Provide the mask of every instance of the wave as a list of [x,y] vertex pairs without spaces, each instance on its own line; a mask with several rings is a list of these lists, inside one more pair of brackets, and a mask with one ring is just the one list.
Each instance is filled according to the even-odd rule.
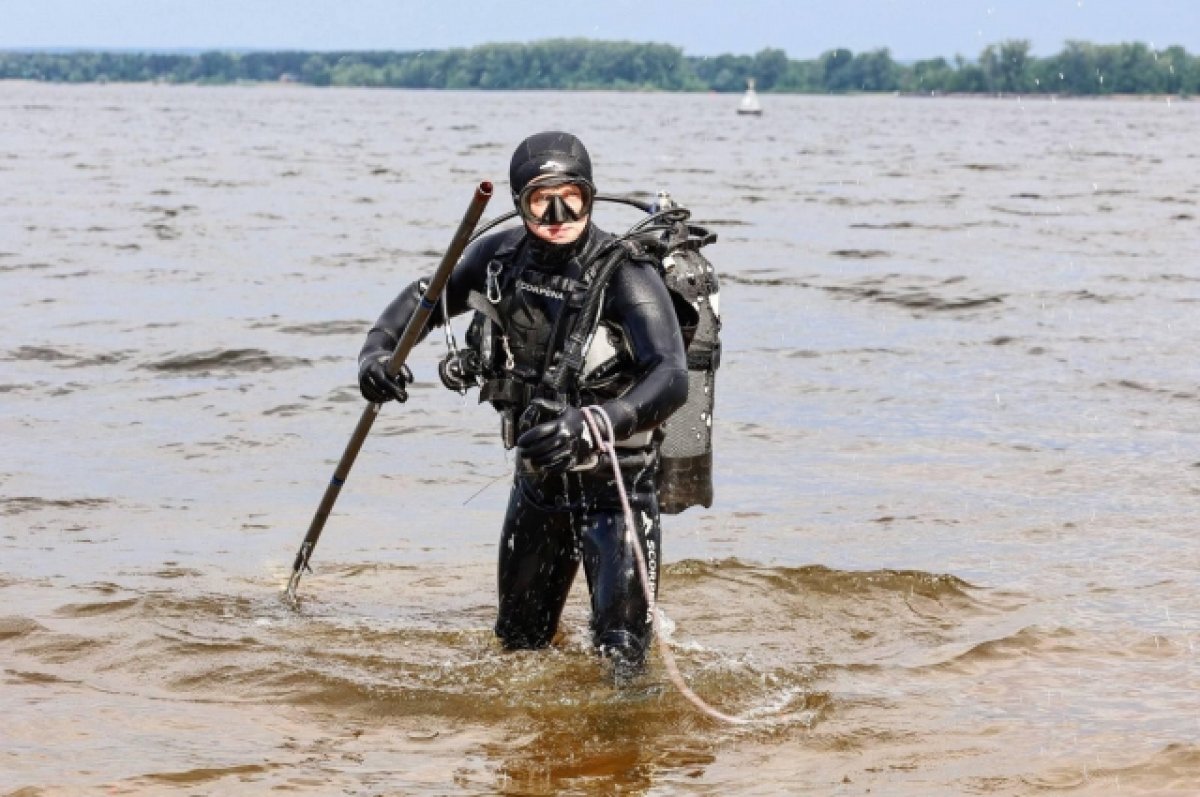
[[930,224],[905,221],[878,223],[862,222],[849,224],[849,229],[859,229],[885,231],[908,230],[943,232],[949,232],[981,227],[1005,227],[1010,226],[996,220],[974,222],[966,222],[955,224]]
[[[51,264],[43,262],[36,262],[32,263],[8,264],[0,264],[0,273],[4,273],[25,270],[41,270],[51,268]],[[0,256],[11,256],[13,253],[0,253]]]
[[848,259],[871,259],[888,257],[892,254],[883,250],[870,249],[866,250],[862,249],[840,249],[829,252],[831,256]]
[[58,363],[71,366],[99,366],[116,364],[126,360],[132,355],[126,351],[105,352],[86,354],[81,354],[49,346],[30,346],[26,345],[10,351],[3,359],[13,361],[29,361]]
[[[723,274],[721,280],[726,283],[759,287],[790,287],[821,290],[842,298],[896,305],[907,309],[946,312],[970,310],[1003,303],[1005,294],[973,293],[956,288],[967,278],[958,276],[941,279],[916,275],[890,274],[879,277],[869,277],[852,284],[820,284],[815,277],[760,276],[752,272]],[[831,255],[867,259],[886,256],[888,253],[875,250],[840,250]]]
[[1167,273],[1139,275],[1123,274],[1112,274],[1105,277],[1107,281],[1122,283],[1140,283],[1153,284],[1157,283],[1180,284],[1187,284],[1200,282],[1200,276],[1168,272]]
[[288,334],[312,336],[341,335],[362,335],[371,323],[360,320],[333,320],[331,321],[283,326],[278,331]]
[[112,503],[109,499],[98,498],[52,499],[30,496],[0,497],[0,515],[11,516],[46,509],[70,509],[81,508],[88,509],[102,507]]
[[17,616],[2,616],[0,620],[0,642],[29,636],[47,630],[44,626],[29,618]]
[[727,227],[752,226],[752,223],[744,220],[723,218],[717,218],[713,219],[697,219],[693,221],[694,224],[704,227]]
[[268,416],[291,417],[309,412],[312,409],[308,405],[295,403],[276,406],[263,411],[262,414]]
[[755,650],[758,667],[799,677],[807,671],[809,678],[867,669],[924,667],[944,661],[947,649],[960,650],[964,644],[981,636],[1021,604],[1021,598],[976,587],[953,575],[903,570],[844,571],[821,566],[767,567],[728,560],[717,562],[685,561],[669,567],[661,583],[666,608],[684,629],[677,634],[723,651]]
[[227,778],[238,777],[244,782],[281,767],[282,765],[270,763],[197,768],[170,772],[147,773],[133,780],[143,780],[151,783],[168,784],[179,786],[195,786]]
[[[972,295],[950,287],[959,285],[965,281],[965,277],[952,277],[944,279],[927,278],[914,275],[889,274],[882,277],[875,277],[862,280],[855,284],[822,286],[822,290],[854,300],[863,300],[897,305],[912,310],[955,311],[969,310],[1002,303],[1005,298],[1003,294]],[[910,284],[893,284],[902,280]]]
[[7,683],[15,685],[47,685],[51,686],[77,683],[77,681],[42,672],[15,670],[9,669],[4,672],[8,677]]
[[1149,386],[1132,379],[1122,379],[1111,382],[1107,381],[1101,382],[1095,386],[1099,389],[1106,389],[1115,388],[1153,394],[1170,398],[1191,401],[1200,400],[1200,394],[1194,391],[1175,388]]
[[720,281],[727,283],[754,286],[781,287],[782,286],[808,288],[815,287],[809,280],[801,278],[753,276],[734,273],[721,274]]
[[1185,743],[1171,743],[1154,752],[1147,758],[1125,766],[1066,766],[1054,768],[1043,774],[1021,777],[1023,783],[1039,791],[1075,791],[1083,789],[1085,794],[1103,795],[1128,793],[1133,794],[1189,795],[1197,793],[1196,787],[1200,780],[1200,745]]
[[1082,645],[1072,643],[1077,635],[1068,629],[1027,626],[1009,634],[972,645],[968,649],[937,665],[941,668],[956,669],[973,669],[979,664],[1013,660],[1033,656],[1047,657],[1059,654],[1083,652],[1086,648]]
[[972,593],[975,589],[971,584],[952,575],[900,570],[848,571],[836,570],[820,565],[796,567],[768,567],[744,562],[735,558],[707,561],[688,559],[666,565],[662,570],[666,579],[685,582],[712,579],[750,578],[780,595],[798,595],[812,592],[848,596],[888,593],[903,595],[918,595],[928,598],[960,600],[964,606],[976,603]]
[[5,359],[17,361],[34,361],[53,362],[74,361],[72,356],[56,348],[43,346],[22,346],[17,349],[10,351]]
[[241,372],[274,371],[312,365],[311,359],[273,355],[262,349],[251,348],[249,349],[216,349],[178,355],[147,363],[139,366],[148,370],[171,373],[207,373],[223,371]]
[[[136,592],[101,583],[97,600],[77,600],[58,606],[53,615],[86,630],[86,636],[51,631],[27,618],[0,619],[0,638],[16,641],[14,667],[47,679],[83,676],[87,686],[105,692],[133,691],[160,699],[190,702],[288,704],[376,717],[437,717],[439,721],[505,723],[515,716],[538,715],[558,723],[587,723],[618,710],[661,733],[682,722],[697,721],[692,709],[682,700],[661,700],[671,688],[656,656],[645,674],[628,689],[614,689],[603,665],[592,650],[585,617],[565,616],[561,635],[548,650],[503,652],[490,629],[491,611],[400,610],[401,616],[367,621],[351,607],[308,601],[300,614],[284,606],[273,591],[246,596],[188,592],[186,582],[177,589]],[[813,668],[792,658],[772,664],[751,647],[732,653],[720,646],[704,646],[669,629],[666,634],[690,683],[723,710],[809,726],[829,710],[831,696],[813,687]],[[384,569],[380,574],[424,582],[429,573],[419,568]],[[714,565],[693,563],[680,568],[694,573]],[[722,574],[736,566],[726,561]]]
[[1027,217],[1047,218],[1048,217],[1061,217],[1069,214],[1063,212],[1053,211],[1027,210],[1012,208],[1008,208],[996,205],[990,205],[989,210],[998,213]]
[[1102,294],[1086,289],[1080,289],[1082,290],[1070,291],[1057,294],[1054,298],[1064,301],[1081,301],[1094,302],[1100,304],[1109,304],[1121,301],[1131,301],[1134,297],[1111,294]]
[[58,607],[55,613],[59,616],[66,617],[92,617],[117,613],[125,613],[138,606],[139,601],[136,597],[106,601],[68,604]]

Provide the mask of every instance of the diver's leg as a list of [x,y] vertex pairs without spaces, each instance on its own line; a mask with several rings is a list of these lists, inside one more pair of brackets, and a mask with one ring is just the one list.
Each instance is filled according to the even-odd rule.
[[[582,532],[583,562],[591,594],[593,643],[602,654],[611,658],[627,670],[637,670],[643,665],[652,634],[652,624],[647,600],[633,549],[627,540],[623,513],[618,509],[614,511],[597,510],[588,514]],[[640,493],[633,505],[634,525],[633,536],[641,548],[648,574],[651,593],[656,597],[661,556],[661,531],[657,502],[653,494]]]
[[495,632],[505,647],[511,649],[540,648],[549,645],[557,631],[559,620],[579,564],[578,546],[575,541],[574,524],[570,512],[545,510],[530,502],[514,483],[503,527],[500,546],[498,576],[499,606]]

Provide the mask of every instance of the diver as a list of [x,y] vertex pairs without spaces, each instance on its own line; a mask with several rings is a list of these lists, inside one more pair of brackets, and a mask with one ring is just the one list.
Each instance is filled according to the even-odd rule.
[[[465,252],[448,281],[440,307],[430,316],[431,327],[474,309],[466,350],[441,375],[449,387],[480,384],[480,401],[488,400],[500,413],[504,446],[516,449],[514,475],[499,545],[497,637],[506,649],[541,649],[552,643],[572,583],[582,563],[590,595],[592,644],[621,677],[641,671],[652,636],[652,617],[630,544],[613,469],[589,433],[581,407],[599,406],[611,420],[620,470],[636,527],[633,534],[647,564],[651,594],[656,595],[661,554],[660,513],[656,490],[662,424],[688,397],[688,363],[676,310],[653,261],[596,226],[590,217],[596,192],[590,157],[582,142],[570,133],[551,131],[529,136],[513,152],[509,172],[512,199],[524,225],[479,237]],[[371,402],[405,401],[412,375],[406,368],[390,379],[385,367],[427,284],[420,280],[407,286],[386,308],[368,334],[358,359],[361,394]],[[589,341],[575,378],[563,378],[573,337]],[[585,307],[598,307],[594,328],[580,330]],[[600,265],[612,266],[600,292],[593,283]]]

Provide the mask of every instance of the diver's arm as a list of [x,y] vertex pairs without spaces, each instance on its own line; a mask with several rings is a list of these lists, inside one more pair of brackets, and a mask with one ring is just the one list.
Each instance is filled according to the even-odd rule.
[[[492,234],[478,240],[469,247],[453,270],[445,288],[446,300],[451,318],[468,310],[467,298],[471,290],[485,290],[486,267],[500,246],[514,232],[510,230]],[[386,307],[368,333],[359,355],[360,364],[367,358],[393,352],[418,305],[428,278],[409,283]],[[431,313],[428,326],[422,332],[420,340],[432,329],[446,323],[440,300]]]
[[606,317],[620,325],[633,360],[637,380],[622,396],[604,402],[602,406],[613,422],[616,438],[620,440],[657,427],[687,400],[688,383],[687,364],[682,336],[671,299],[661,278],[650,265],[638,262],[627,262],[617,269],[610,284],[610,295],[606,304]]

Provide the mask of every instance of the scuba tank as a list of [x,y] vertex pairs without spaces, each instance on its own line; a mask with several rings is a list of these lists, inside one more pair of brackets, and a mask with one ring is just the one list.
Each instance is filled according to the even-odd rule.
[[[720,337],[719,287],[715,268],[699,250],[716,240],[716,234],[681,222],[666,235],[666,251],[661,260],[664,281],[676,305],[687,353],[688,381],[688,400],[662,424],[664,435],[660,448],[661,462],[658,480],[658,498],[661,512],[676,515],[692,505],[711,507],[713,501],[712,464],[712,443],[716,372],[719,367],[721,350]],[[656,208],[660,210],[678,207],[666,192],[659,192]],[[678,306],[681,299],[694,311],[692,318],[685,318]]]

